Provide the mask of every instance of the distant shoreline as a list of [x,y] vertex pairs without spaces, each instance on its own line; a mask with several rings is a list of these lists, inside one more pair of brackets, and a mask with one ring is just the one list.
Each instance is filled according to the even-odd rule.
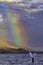
[[21,51],[15,52],[16,51],[11,52],[5,51],[1,51],[0,54],[29,54],[29,52],[41,54],[43,54],[43,51],[32,51],[20,52]]

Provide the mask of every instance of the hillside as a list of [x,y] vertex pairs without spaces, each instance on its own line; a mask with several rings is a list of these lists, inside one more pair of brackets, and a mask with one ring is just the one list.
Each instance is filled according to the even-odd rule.
[[39,51],[33,50],[29,48],[28,49],[22,48],[18,48],[12,45],[12,43],[7,41],[1,40],[0,41],[0,53],[29,53],[31,50],[32,53],[36,52],[34,53],[43,53],[43,51]]
[[15,48],[16,50],[16,47],[11,44],[12,43],[7,41],[1,40],[0,41],[0,49],[5,49],[6,47],[9,48]]
[[[18,48],[12,45],[12,43],[7,41],[1,40],[0,41],[0,52],[5,53],[27,53],[29,51],[26,49],[22,48]],[[29,50],[30,50],[30,49],[29,48]]]

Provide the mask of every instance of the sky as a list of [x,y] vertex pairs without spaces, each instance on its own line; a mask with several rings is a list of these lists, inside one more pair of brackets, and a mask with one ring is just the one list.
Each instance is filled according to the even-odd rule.
[[[12,2],[15,1],[15,2],[21,2],[21,1],[25,1],[25,0],[0,0],[0,1],[4,1],[4,2],[7,1],[7,2]],[[41,2],[42,4],[43,0],[31,0],[31,2],[35,3],[36,2],[37,3],[37,2]],[[26,0],[27,1],[27,0]],[[30,0],[29,0],[30,1]]]
[[12,1],[19,2],[23,0],[0,0],[1,1],[3,1],[14,2]]
[[[29,1],[27,0],[0,0],[1,1],[6,2],[4,1],[9,2],[14,2],[12,1],[16,2],[27,1]],[[29,3],[39,3],[37,2],[42,3],[43,1],[43,0],[29,0],[31,2]]]
[[[29,47],[37,50],[37,49],[39,50],[40,49],[40,50],[43,50],[43,11],[40,11],[40,12],[38,11],[38,12],[34,12],[29,14],[29,15],[25,11],[18,8],[16,10],[12,10],[12,9],[10,10],[9,8],[8,10],[6,11],[6,9],[0,7],[0,38],[2,40],[3,39],[3,40],[6,40],[11,42],[14,42],[14,45],[20,46],[19,47],[25,47],[25,48],[29,48]],[[30,16],[29,15],[30,15]],[[12,44],[13,44],[13,43]]]

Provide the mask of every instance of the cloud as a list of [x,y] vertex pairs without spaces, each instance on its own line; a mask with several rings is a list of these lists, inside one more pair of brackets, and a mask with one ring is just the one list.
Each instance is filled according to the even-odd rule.
[[19,2],[23,0],[0,0],[0,1],[4,1],[5,3],[5,1],[10,2],[14,2],[12,1]]

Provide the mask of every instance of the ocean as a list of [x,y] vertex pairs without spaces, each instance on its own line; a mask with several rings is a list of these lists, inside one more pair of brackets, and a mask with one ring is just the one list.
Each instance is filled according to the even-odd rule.
[[43,65],[43,54],[36,54],[38,55],[34,58],[35,60],[35,62],[33,63],[31,62],[31,58],[29,54],[0,54],[0,65]]

